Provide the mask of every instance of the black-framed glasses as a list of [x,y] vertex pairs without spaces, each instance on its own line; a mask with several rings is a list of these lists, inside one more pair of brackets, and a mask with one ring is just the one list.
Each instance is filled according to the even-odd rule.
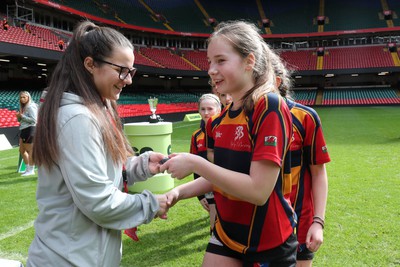
[[137,69],[133,67],[133,68],[130,69],[130,68],[118,65],[101,59],[96,58],[93,60],[104,63],[114,66],[115,66],[120,68],[119,75],[119,79],[121,80],[125,80],[128,75],[129,73],[132,79],[133,78],[137,70]]

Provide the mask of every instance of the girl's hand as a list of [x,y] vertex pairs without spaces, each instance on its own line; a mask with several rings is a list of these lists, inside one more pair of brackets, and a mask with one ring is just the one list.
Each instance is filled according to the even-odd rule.
[[175,205],[179,200],[179,190],[176,188],[174,188],[169,191],[165,193],[165,194],[167,198],[167,204],[168,208],[169,208]]
[[149,168],[150,172],[154,175],[158,173],[160,173],[160,166],[161,166],[159,162],[166,157],[166,156],[160,153],[156,152],[152,152],[150,153],[149,162]]
[[321,225],[317,223],[313,223],[309,229],[307,234],[306,241],[306,245],[308,249],[312,252],[316,252],[322,244],[323,242],[323,230]]
[[210,208],[208,202],[206,198],[204,198],[200,200],[200,203],[205,210],[209,212],[210,212]]
[[196,158],[196,156],[192,154],[188,153],[176,153],[169,155],[169,160],[160,166],[160,171],[162,172],[166,170],[171,176],[173,178],[182,179],[189,175],[189,174],[193,173],[193,169],[194,167],[193,163]]

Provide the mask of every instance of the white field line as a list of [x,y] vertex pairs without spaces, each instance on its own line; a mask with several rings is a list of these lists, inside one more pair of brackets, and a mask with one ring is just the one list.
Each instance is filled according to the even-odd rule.
[[13,156],[5,158],[1,158],[0,161],[2,161],[5,160],[3,161],[7,160],[17,158],[20,156],[18,155],[14,156]]
[[9,231],[6,233],[0,234],[0,241],[1,241],[7,238],[15,235],[32,227],[33,227],[34,223],[33,219],[32,221],[31,221],[24,225],[18,226],[13,228]]
[[198,125],[200,128],[200,123],[198,120],[197,122],[189,124],[185,124],[172,127],[175,128],[184,128],[189,127],[194,125]]

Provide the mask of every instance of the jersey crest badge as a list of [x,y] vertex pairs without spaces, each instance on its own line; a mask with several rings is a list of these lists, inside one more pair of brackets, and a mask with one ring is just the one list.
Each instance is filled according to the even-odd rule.
[[264,146],[276,146],[277,144],[277,137],[275,136],[265,136],[264,139]]

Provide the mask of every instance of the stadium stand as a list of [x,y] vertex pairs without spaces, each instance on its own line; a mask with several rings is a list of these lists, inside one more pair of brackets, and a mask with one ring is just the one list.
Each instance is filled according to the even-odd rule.
[[[217,1],[209,0],[186,1],[182,0],[161,1],[149,0],[117,0],[112,2],[103,0],[81,1],[54,0],[50,1],[22,1],[30,4],[29,8],[38,9],[37,22],[11,17],[0,9],[0,18],[7,17],[10,23],[8,30],[0,29],[0,42],[38,48],[45,54],[45,50],[62,52],[58,46],[58,41],[63,40],[67,46],[70,32],[52,27],[52,20],[59,19],[59,25],[63,25],[62,18],[73,20],[84,17],[117,27],[129,36],[135,46],[135,65],[138,65],[139,75],[149,70],[153,77],[152,81],[135,77],[134,88],[153,88],[153,83],[157,83],[158,91],[138,92],[124,91],[119,101],[119,112],[122,117],[145,116],[151,114],[146,100],[151,96],[159,97],[158,114],[197,111],[197,98],[209,89],[207,84],[197,84],[191,80],[198,73],[203,75],[203,81],[207,80],[208,61],[204,45],[214,23],[239,18],[251,21],[257,24],[268,42],[279,51],[281,57],[300,79],[296,79],[296,83],[302,83],[301,75],[306,76],[304,86],[295,88],[293,95],[296,101],[306,105],[400,105],[399,77],[400,53],[397,47],[400,43],[399,24],[400,2],[394,0],[370,1],[357,0],[353,1],[337,0],[301,0],[293,2],[289,5],[283,1],[257,1],[243,5],[226,0]],[[18,108],[18,90],[2,86],[0,93],[0,127],[17,127],[15,113]],[[190,73],[190,81],[160,79],[165,72],[170,76],[180,76],[184,73]],[[369,75],[366,81],[361,78],[354,78],[354,82],[344,77],[356,70]],[[34,100],[38,102],[40,91],[31,90]],[[57,11],[54,15],[45,15],[49,7]],[[340,78],[330,78],[324,75],[332,72]],[[4,77],[5,70],[1,70],[0,77]],[[189,93],[175,92],[183,89]],[[160,88],[168,89],[168,93],[163,92]],[[323,19],[323,24],[319,23],[317,19]],[[46,16],[53,18],[46,22]],[[380,77],[377,73],[389,75]]]
[[18,44],[23,45],[36,47],[51,50],[60,50],[57,44],[61,37],[58,36],[52,31],[43,27],[27,24],[25,30],[21,27],[14,26],[10,26],[8,30],[0,29],[0,41],[3,42]]
[[202,51],[196,50],[192,51],[188,50],[186,51],[182,51],[183,57],[185,58],[204,71],[207,71],[209,66],[207,59],[206,51]]
[[[159,100],[159,104],[157,107],[157,114],[163,114],[187,112],[193,112],[197,111],[198,107],[197,101],[201,94],[202,93],[169,93],[169,94],[149,92],[134,93],[130,92],[124,92],[121,96],[118,102],[118,109],[119,113],[122,118],[149,115],[151,114],[148,103],[148,99],[151,97],[157,97]],[[0,90],[0,128],[14,127],[18,127],[19,125],[15,115],[19,108],[18,95],[19,97],[19,91],[11,90]],[[41,91],[30,91],[30,93],[34,102],[39,103]]]
[[287,62],[287,65],[289,69],[296,70],[316,70],[316,65],[317,61],[316,56],[314,52],[314,50],[300,50],[296,51],[283,51],[279,54],[283,60]]
[[139,65],[144,65],[159,68],[164,68],[166,67],[158,63],[146,56],[141,53],[140,48],[136,48],[134,52],[135,56],[135,63]]
[[163,66],[167,68],[173,69],[190,70],[197,70],[195,67],[184,60],[178,55],[169,50],[165,49],[151,48],[140,48],[140,53],[142,54]]
[[359,46],[357,47],[351,47],[333,48],[325,49],[326,53],[325,52],[324,60],[323,69],[349,69],[383,67],[391,67],[395,66],[391,55],[388,50],[385,46]]
[[317,90],[315,89],[297,89],[293,90],[293,97],[295,101],[301,104],[311,106],[315,105],[317,94]]
[[381,105],[388,104],[400,104],[400,98],[398,97],[395,89],[391,88],[383,87],[385,88],[333,88],[325,89],[323,97],[323,105],[327,106],[350,105],[370,105],[377,104]]

